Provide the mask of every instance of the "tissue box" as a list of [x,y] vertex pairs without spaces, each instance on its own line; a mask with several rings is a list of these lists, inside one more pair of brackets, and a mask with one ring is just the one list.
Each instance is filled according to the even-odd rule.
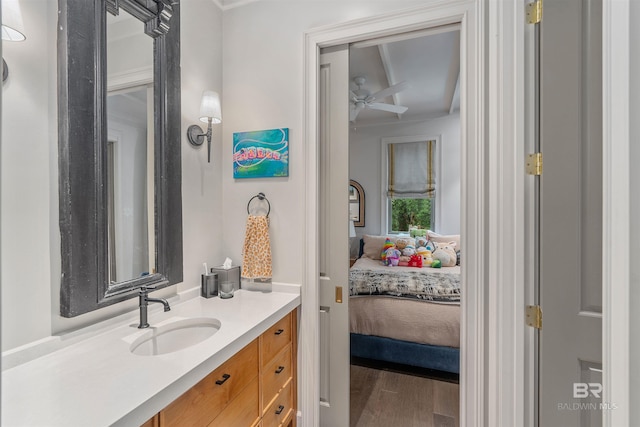
[[234,291],[239,290],[240,288],[241,266],[234,266],[226,269],[221,266],[217,267],[213,267],[210,269],[211,273],[217,273],[217,278],[218,284],[225,282],[232,282]]

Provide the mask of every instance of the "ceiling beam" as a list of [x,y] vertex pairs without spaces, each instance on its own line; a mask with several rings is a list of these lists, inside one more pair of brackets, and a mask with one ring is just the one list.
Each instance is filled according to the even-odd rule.
[[[459,107],[459,83],[460,85],[459,71],[456,80],[455,87],[450,99],[449,105],[449,112],[450,116],[454,111],[457,103],[458,109]],[[458,100],[457,102],[455,101]]]
[[[453,113],[457,105],[459,108],[459,95],[460,73],[460,55],[458,49],[458,53],[453,55],[452,56],[447,75],[446,89],[446,93],[448,96],[449,114]],[[456,42],[459,50],[460,42],[460,33],[458,33]]]
[[[387,78],[387,83],[388,87],[389,87],[397,83],[395,75],[390,58],[388,50],[387,44],[378,44],[378,48],[381,60],[385,74]],[[398,93],[392,94],[393,104],[400,105],[398,99]],[[403,116],[400,114],[396,114],[399,120]]]

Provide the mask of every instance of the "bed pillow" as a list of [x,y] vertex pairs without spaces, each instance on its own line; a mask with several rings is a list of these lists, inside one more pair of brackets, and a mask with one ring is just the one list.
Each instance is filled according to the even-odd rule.
[[394,236],[382,236],[366,235],[366,233],[363,237],[364,246],[363,247],[363,255],[361,256],[372,259],[380,260],[383,247],[387,238],[389,238],[395,245],[396,237]]
[[454,250],[457,251],[462,251],[460,237],[460,235],[438,235],[429,231],[429,239],[436,243],[447,243],[452,241],[456,243]]

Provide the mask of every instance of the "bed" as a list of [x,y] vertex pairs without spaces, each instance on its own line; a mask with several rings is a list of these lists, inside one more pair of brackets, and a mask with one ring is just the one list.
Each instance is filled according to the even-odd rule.
[[460,266],[439,268],[391,267],[382,265],[377,247],[384,244],[379,236],[365,236],[361,245],[361,255],[350,269],[350,298],[349,302],[351,357],[459,374],[460,308]]

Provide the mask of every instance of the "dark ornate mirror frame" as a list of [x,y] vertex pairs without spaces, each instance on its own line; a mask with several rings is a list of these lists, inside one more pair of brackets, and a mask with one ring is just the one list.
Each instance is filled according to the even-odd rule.
[[[58,45],[58,105],[59,205],[61,241],[61,273],[60,310],[63,317],[72,317],[137,296],[133,291],[141,286],[165,287],[183,281],[181,176],[180,49],[179,0],[59,0]],[[145,33],[154,38],[154,130],[156,272],[121,283],[108,283],[106,152],[107,148],[106,95],[106,12],[118,14],[119,9],[123,9],[145,23]]]
[[358,203],[358,210],[359,214],[358,217],[358,221],[354,221],[354,227],[365,227],[365,194],[362,186],[358,182],[354,180],[349,181],[350,186],[354,188],[357,194],[357,201],[350,200],[350,203]]

